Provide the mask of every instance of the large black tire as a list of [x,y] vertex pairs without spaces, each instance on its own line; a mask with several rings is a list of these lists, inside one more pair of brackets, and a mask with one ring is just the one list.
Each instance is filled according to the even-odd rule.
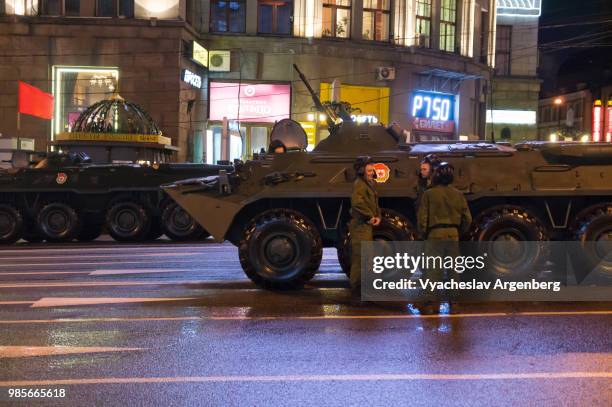
[[0,244],[12,244],[19,240],[22,235],[24,227],[24,221],[21,212],[12,206],[7,204],[0,204]]
[[529,275],[536,275],[546,259],[547,248],[542,244],[528,243],[524,242],[540,242],[548,240],[548,232],[536,216],[525,209],[518,206],[508,206],[492,207],[478,216],[472,224],[470,235],[472,241],[481,242],[478,249],[479,255],[487,252],[489,271],[498,276],[522,278]]
[[318,231],[311,221],[297,211],[285,209],[274,209],[265,212],[253,219],[248,225],[245,230],[244,236],[239,245],[239,255],[241,264],[247,276],[258,286],[268,289],[283,290],[300,288],[313,277],[319,268],[322,258],[322,241]]
[[79,217],[76,211],[68,205],[62,202],[53,202],[45,205],[39,212],[37,218],[37,222],[40,234],[47,242],[57,243],[62,242],[69,242],[76,238],[80,230],[81,225]]
[[162,226],[165,234],[171,239],[175,241],[192,241],[206,238],[210,235],[185,211],[181,207],[174,203],[172,203],[166,206],[162,214]]
[[605,203],[589,207],[579,213],[572,228],[575,240],[581,242],[581,250],[577,251],[582,261],[591,268],[598,267],[603,267],[607,273],[612,273],[612,265],[609,260],[603,261],[609,258],[609,253],[612,252],[612,203]]
[[[399,212],[389,209],[382,209],[381,223],[373,229],[373,236],[375,241],[414,241],[416,238],[416,232],[414,227],[410,221]],[[349,277],[351,262],[351,252],[352,254],[350,235],[347,223],[340,231],[337,248],[338,259],[341,267],[344,273]]]
[[107,212],[106,219],[106,225],[111,236],[114,240],[124,242],[132,242],[144,240],[147,236],[151,227],[151,217],[145,207],[139,203],[131,201],[122,201],[112,205]]

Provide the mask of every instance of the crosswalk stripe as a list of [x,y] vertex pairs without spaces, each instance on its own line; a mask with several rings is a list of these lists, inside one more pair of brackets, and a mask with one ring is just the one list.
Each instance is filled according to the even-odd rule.
[[167,269],[160,268],[156,269],[98,269],[88,274],[91,276],[112,275],[137,274],[160,273],[171,273],[188,272],[199,271],[196,269]]
[[518,372],[500,373],[472,373],[468,374],[454,373],[450,374],[404,373],[395,374],[391,373],[377,374],[331,374],[297,375],[229,375],[207,376],[137,377],[111,377],[64,379],[17,380],[7,381],[0,381],[0,386],[5,387],[74,385],[125,384],[164,383],[217,383],[240,382],[353,382],[376,381],[474,381],[485,380],[489,381],[508,380],[552,380],[575,379],[612,379],[612,372],[598,371],[565,371],[563,372],[538,372],[522,373]]
[[142,348],[129,348],[107,347],[83,347],[61,346],[0,346],[0,358],[18,358],[40,356],[73,354],[92,353],[121,352],[142,350]]
[[182,301],[201,299],[196,297],[181,297],[171,298],[149,297],[142,298],[134,297],[44,297],[32,304],[30,308],[39,308],[58,307],[69,306],[86,305],[109,304],[132,303],[157,302]]

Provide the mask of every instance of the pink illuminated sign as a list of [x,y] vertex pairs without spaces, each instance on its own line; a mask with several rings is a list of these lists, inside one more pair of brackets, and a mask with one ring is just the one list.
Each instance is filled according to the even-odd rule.
[[210,109],[209,120],[221,120],[225,117],[229,120],[238,120],[242,122],[262,122],[273,123],[290,116],[291,92],[291,86],[283,84],[258,84],[215,82],[210,82],[209,103]]

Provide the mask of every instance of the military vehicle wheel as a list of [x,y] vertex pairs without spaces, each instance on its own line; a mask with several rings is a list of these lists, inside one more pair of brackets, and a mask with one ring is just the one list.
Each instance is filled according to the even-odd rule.
[[[373,236],[375,241],[414,241],[416,237],[415,229],[410,221],[400,213],[396,211],[388,209],[383,209],[382,214],[381,223],[373,229]],[[337,250],[338,259],[343,272],[348,276],[350,275],[351,257],[352,250],[350,236],[347,225],[341,233],[338,243]]]
[[481,242],[478,253],[487,253],[490,270],[497,275],[508,276],[523,276],[529,274],[535,275],[538,271],[538,267],[546,260],[544,245],[528,242],[539,242],[548,240],[547,232],[537,217],[520,207],[516,206],[502,206],[489,209],[480,215],[473,223],[470,235],[474,241]]
[[612,203],[605,203],[607,204],[596,205],[586,209],[579,214],[573,228],[575,239],[581,242],[582,249],[578,252],[584,262],[593,267],[598,266],[604,266],[608,270],[612,270],[612,266],[608,260],[604,265],[602,262],[612,251]]
[[176,204],[169,204],[164,210],[162,216],[162,226],[166,235],[174,241],[191,241],[205,238],[209,236],[204,230],[189,214]]
[[24,224],[23,218],[19,210],[10,205],[4,204],[0,204],[0,244],[12,244],[19,240],[23,232]]
[[81,242],[89,242],[95,240],[102,234],[103,224],[98,221],[91,221],[83,220],[81,229],[77,235],[76,239]]
[[126,201],[116,203],[110,207],[107,213],[106,220],[106,224],[110,235],[117,241],[140,241],[146,238],[151,226],[151,219],[147,210],[140,203]]
[[285,209],[274,209],[265,212],[253,219],[248,225],[245,230],[244,236],[239,245],[239,255],[241,264],[247,276],[256,284],[267,289],[295,289],[301,287],[314,276],[320,265],[322,257],[322,240],[315,226],[304,216],[296,211]]
[[46,204],[40,211],[37,220],[40,233],[45,240],[49,242],[68,242],[73,240],[78,234],[80,230],[80,223],[79,218],[75,210],[67,204],[60,202]]

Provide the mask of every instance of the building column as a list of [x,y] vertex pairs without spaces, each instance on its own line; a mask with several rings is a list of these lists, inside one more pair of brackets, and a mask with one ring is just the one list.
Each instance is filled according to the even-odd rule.
[[246,0],[246,34],[257,35],[258,15],[258,0]]
[[352,0],[351,21],[351,29],[350,38],[354,40],[359,40],[363,39],[362,35],[363,27],[363,0]]
[[435,50],[440,50],[440,28],[441,6],[441,0],[433,0],[432,3],[431,33],[430,47]]

